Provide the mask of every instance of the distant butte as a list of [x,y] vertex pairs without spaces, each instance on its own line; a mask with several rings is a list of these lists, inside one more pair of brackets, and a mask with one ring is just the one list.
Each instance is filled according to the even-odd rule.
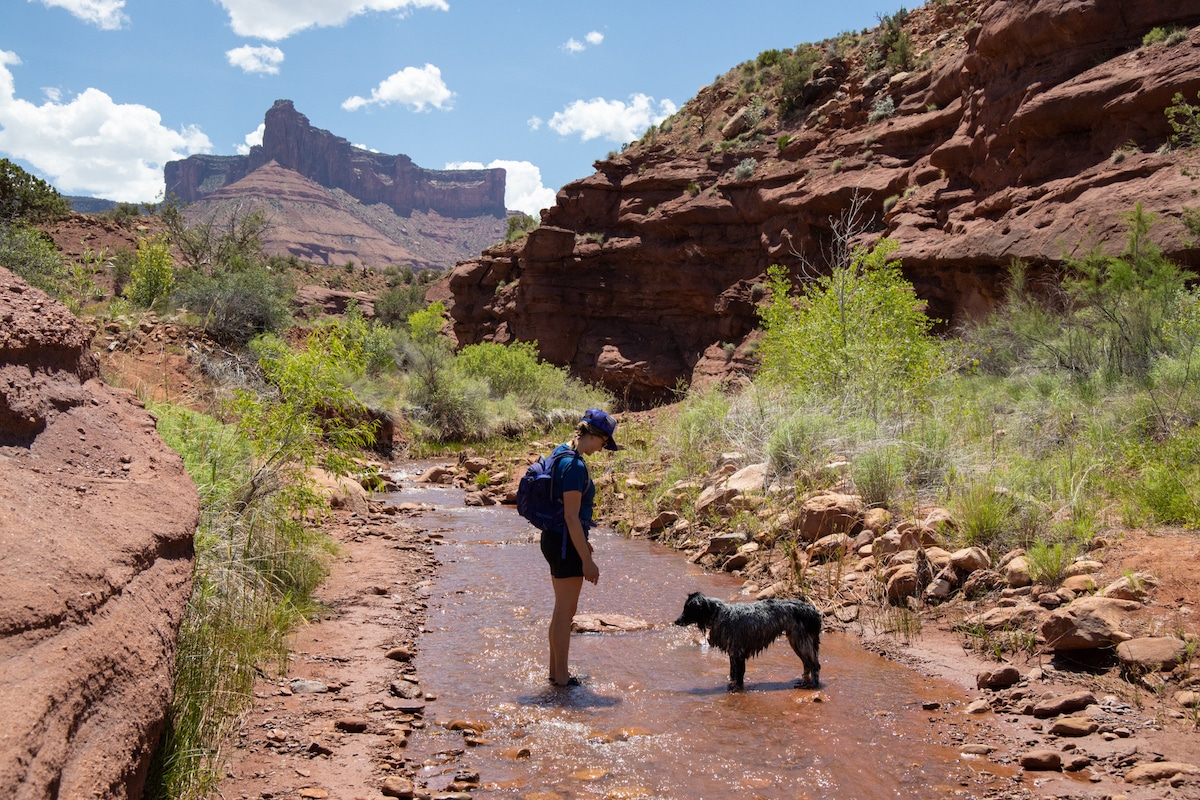
[[198,201],[273,161],[328,189],[340,189],[364,205],[383,203],[402,217],[417,211],[434,212],[445,217],[472,217],[486,215],[505,218],[505,171],[501,169],[456,170],[429,170],[416,166],[408,156],[375,153],[351,145],[348,140],[310,125],[308,118],[296,111],[291,100],[277,100],[266,113],[263,144],[252,147],[248,155],[226,156],[197,155],[165,164],[166,195],[187,203]]

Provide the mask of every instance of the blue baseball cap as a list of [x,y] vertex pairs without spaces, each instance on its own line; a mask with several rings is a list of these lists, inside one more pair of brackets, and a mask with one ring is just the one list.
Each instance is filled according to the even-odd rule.
[[602,410],[593,408],[586,411],[582,418],[583,422],[603,433],[607,438],[604,448],[615,451],[620,449],[613,437],[618,423],[613,417]]

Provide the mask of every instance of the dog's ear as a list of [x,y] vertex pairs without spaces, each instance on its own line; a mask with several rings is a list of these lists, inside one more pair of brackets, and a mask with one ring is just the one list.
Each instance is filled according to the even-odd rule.
[[688,595],[687,601],[693,601],[703,596],[701,592],[695,591]]

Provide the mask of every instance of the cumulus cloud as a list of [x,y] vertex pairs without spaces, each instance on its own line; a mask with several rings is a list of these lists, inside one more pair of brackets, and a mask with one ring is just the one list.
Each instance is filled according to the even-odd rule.
[[583,42],[572,37],[560,47],[565,51],[572,54],[581,52],[589,46],[597,46],[602,43],[604,39],[604,35],[597,31],[592,31],[585,35]]
[[579,134],[582,141],[603,137],[610,141],[621,143],[629,142],[641,136],[650,125],[658,123],[674,114],[677,109],[674,103],[668,99],[657,102],[652,98],[641,93],[631,96],[629,103],[599,98],[586,101],[578,100],[553,115],[548,124],[554,130],[564,136]]
[[265,122],[259,124],[255,130],[245,135],[243,143],[234,145],[236,152],[240,155],[248,155],[251,148],[262,144],[265,128]]
[[440,70],[432,64],[427,64],[422,68],[408,67],[386,78],[379,86],[372,90],[370,97],[353,96],[342,102],[342,108],[348,111],[354,111],[370,105],[388,105],[394,103],[411,106],[414,111],[424,111],[428,105],[443,110],[449,109],[454,93],[450,91],[442,80]]
[[532,131],[538,131],[544,123],[544,120],[537,116],[532,116],[527,122],[527,124]]
[[445,0],[218,0],[228,13],[233,31],[240,36],[278,41],[307,28],[338,26],[357,16],[374,11],[395,11],[402,15],[415,8],[430,8],[448,12],[449,6]]
[[160,114],[149,107],[133,104],[117,104],[104,92],[90,88],[66,102],[50,100],[39,105],[15,97],[15,80],[9,67],[22,63],[16,53],[0,50],[0,151],[28,163],[60,191],[70,194],[86,194],[119,201],[138,202],[156,200],[163,192],[163,168],[166,162],[213,149],[208,137],[193,125],[177,131],[163,127]]
[[486,165],[479,162],[453,162],[446,165],[445,169],[468,169],[501,168],[506,169],[506,183],[505,208],[512,210],[519,210],[537,219],[541,210],[553,206],[557,191],[542,185],[541,170],[535,165],[527,161],[517,161],[497,159]]
[[227,61],[232,65],[239,68],[248,73],[279,74],[279,65],[284,61],[284,52],[277,47],[264,45],[260,46],[245,45],[226,52]]
[[58,7],[66,10],[81,20],[95,25],[104,30],[118,30],[129,20],[122,10],[125,4],[125,0],[41,0],[42,4],[48,7]]

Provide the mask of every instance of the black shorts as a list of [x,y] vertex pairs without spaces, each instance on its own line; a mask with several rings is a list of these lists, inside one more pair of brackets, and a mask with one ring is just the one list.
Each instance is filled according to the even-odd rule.
[[[583,577],[582,559],[570,538],[569,533],[550,530],[541,532],[540,544],[542,553],[549,564],[552,577],[557,578],[566,578]],[[564,537],[566,537],[564,558]]]

